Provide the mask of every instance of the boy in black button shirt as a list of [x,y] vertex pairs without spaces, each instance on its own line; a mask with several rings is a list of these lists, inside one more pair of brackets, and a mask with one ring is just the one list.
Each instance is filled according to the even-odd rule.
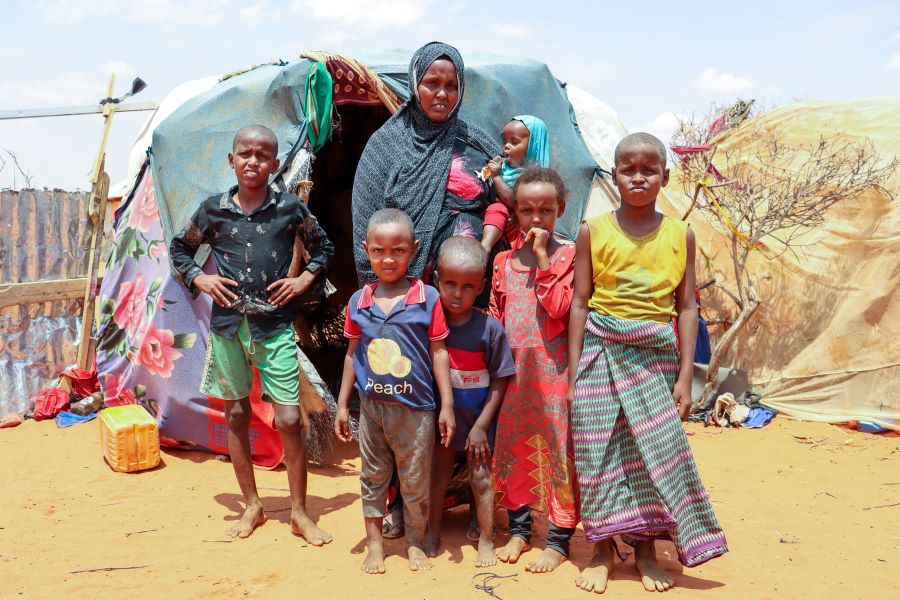
[[[334,247],[304,203],[293,194],[274,192],[268,186],[269,176],[278,168],[277,139],[270,129],[257,125],[243,128],[236,134],[229,160],[239,183],[223,194],[210,197],[201,204],[184,230],[173,239],[169,250],[176,273],[195,296],[202,291],[214,299],[210,327],[210,337],[200,392],[225,400],[229,453],[247,508],[238,523],[227,531],[231,537],[247,538],[265,519],[252,468],[249,434],[251,415],[249,398],[253,366],[259,371],[264,400],[275,403],[275,424],[283,440],[292,504],[292,531],[317,547],[330,542],[333,537],[313,524],[305,508],[307,477],[303,425],[299,402],[299,359],[291,322],[294,315],[287,303],[307,290],[326,265]],[[310,256],[306,269],[298,278],[287,277],[296,236],[301,239]],[[209,243],[218,273],[206,275],[193,258],[200,244]]]

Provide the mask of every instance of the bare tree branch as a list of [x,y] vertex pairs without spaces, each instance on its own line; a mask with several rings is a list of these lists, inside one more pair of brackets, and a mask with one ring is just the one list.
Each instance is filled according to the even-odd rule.
[[[763,255],[770,260],[789,252],[800,259],[796,251],[810,244],[805,238],[811,232],[824,226],[827,213],[836,204],[869,191],[877,191],[893,197],[884,185],[900,163],[896,158],[885,160],[878,156],[870,139],[859,144],[841,135],[821,136],[816,143],[808,145],[791,144],[774,132],[750,118],[754,101],[739,100],[730,107],[716,107],[702,120],[681,120],[673,137],[673,151],[679,155],[684,191],[696,199],[693,209],[699,211],[728,239],[734,273],[736,293],[719,286],[739,307],[740,312],[732,327],[717,342],[710,365],[707,386],[700,404],[705,403],[716,382],[718,366],[741,328],[764,299],[758,296],[752,270],[748,270],[747,259],[753,250],[774,247]],[[722,147],[721,143],[738,123],[746,129],[742,132],[750,142],[739,146]]]
[[[14,167],[13,172],[13,189],[17,188],[16,172],[20,173],[25,182],[25,188],[32,188],[32,182],[34,175],[24,170],[19,163],[16,154],[7,148],[5,152],[9,155],[13,162]],[[4,167],[6,163],[4,160]]]

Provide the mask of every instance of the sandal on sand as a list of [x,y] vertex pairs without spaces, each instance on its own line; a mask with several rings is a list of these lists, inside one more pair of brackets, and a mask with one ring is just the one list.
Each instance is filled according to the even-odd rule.
[[[470,523],[466,532],[466,538],[470,541],[475,542],[480,539],[480,529],[476,519],[473,518]],[[492,538],[496,537],[497,529],[495,524],[492,534]]]
[[386,539],[394,539],[402,537],[405,532],[403,516],[402,510],[393,510],[384,518],[382,529],[382,536]]
[[0,419],[0,429],[5,428],[14,427],[22,424],[23,420],[23,415],[20,413],[8,413]]
[[480,529],[477,523],[470,523],[468,528],[466,532],[466,538],[470,541],[478,541],[480,538]]

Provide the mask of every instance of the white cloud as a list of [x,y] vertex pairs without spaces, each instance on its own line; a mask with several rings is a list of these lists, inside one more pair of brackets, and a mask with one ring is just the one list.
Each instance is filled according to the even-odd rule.
[[246,6],[240,9],[239,13],[243,18],[248,19],[256,19],[262,16],[264,11],[265,7],[264,3],[260,2]]
[[228,4],[228,0],[133,0],[126,2],[115,0],[56,0],[41,3],[37,6],[55,22],[70,25],[90,18],[107,19],[119,19],[130,22],[148,23],[160,26],[183,25],[216,25],[225,21],[224,10]]
[[133,68],[122,60],[116,60],[106,63],[103,67],[103,72],[108,73],[115,73],[116,77],[116,89],[122,88],[125,84],[130,82],[136,74]]
[[889,59],[886,66],[890,69],[900,69],[900,53],[894,53]]
[[12,85],[8,84],[0,87],[0,94],[4,99],[4,104],[9,104],[9,108],[19,108],[36,106],[94,104],[106,96],[106,81],[98,76],[79,71],[71,71],[48,80],[44,79]]
[[729,73],[722,73],[713,67],[709,67],[701,73],[694,83],[695,88],[703,93],[713,95],[734,94],[754,89],[755,85],[750,79]]
[[434,4],[435,0],[332,0],[328,2],[317,0],[297,0],[292,5],[292,10],[306,18],[335,24],[340,29],[357,29],[367,34],[386,29],[407,27],[421,21],[428,7]]
[[49,79],[38,79],[21,83],[0,85],[0,95],[6,108],[21,108],[39,106],[63,106],[96,104],[107,95],[109,75],[115,73],[116,79],[113,95],[120,96],[129,90],[131,81],[135,74],[134,69],[124,62],[117,60],[106,63],[96,72],[89,72],[74,70]]
[[893,44],[899,42],[900,42],[900,31],[898,31],[888,38],[887,43],[889,44]]
[[319,35],[319,40],[323,47],[324,48],[328,47],[332,48],[336,48],[345,42],[349,38],[349,34],[345,31],[337,29],[329,30],[324,32]]
[[561,81],[579,86],[595,93],[611,80],[615,73],[615,67],[613,63],[595,59],[594,57],[577,57],[563,51],[557,53],[548,53],[542,58],[550,68],[553,74]]
[[517,23],[511,23],[495,24],[492,28],[494,32],[501,37],[520,38],[527,37],[533,33],[534,29],[530,24],[519,22]]
[[688,118],[688,115],[671,112],[665,112],[658,115],[654,118],[643,123],[640,127],[633,131],[643,131],[652,134],[661,140],[667,146],[670,144],[672,136],[679,124],[679,119],[683,120]]

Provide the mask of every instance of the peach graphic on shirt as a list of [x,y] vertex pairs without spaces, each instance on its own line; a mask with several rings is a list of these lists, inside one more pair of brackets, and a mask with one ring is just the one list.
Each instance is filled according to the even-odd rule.
[[[397,359],[402,359],[409,363],[409,360],[402,357],[399,345],[393,340],[386,338],[375,338],[370,343],[367,349],[367,357],[369,366],[374,374],[381,375],[392,374],[392,368],[393,362]],[[403,369],[398,368],[397,373]],[[404,375],[409,373],[408,369]]]
[[390,363],[390,374],[395,377],[400,378],[407,376],[410,373],[412,365],[410,359],[402,356],[395,356]]

